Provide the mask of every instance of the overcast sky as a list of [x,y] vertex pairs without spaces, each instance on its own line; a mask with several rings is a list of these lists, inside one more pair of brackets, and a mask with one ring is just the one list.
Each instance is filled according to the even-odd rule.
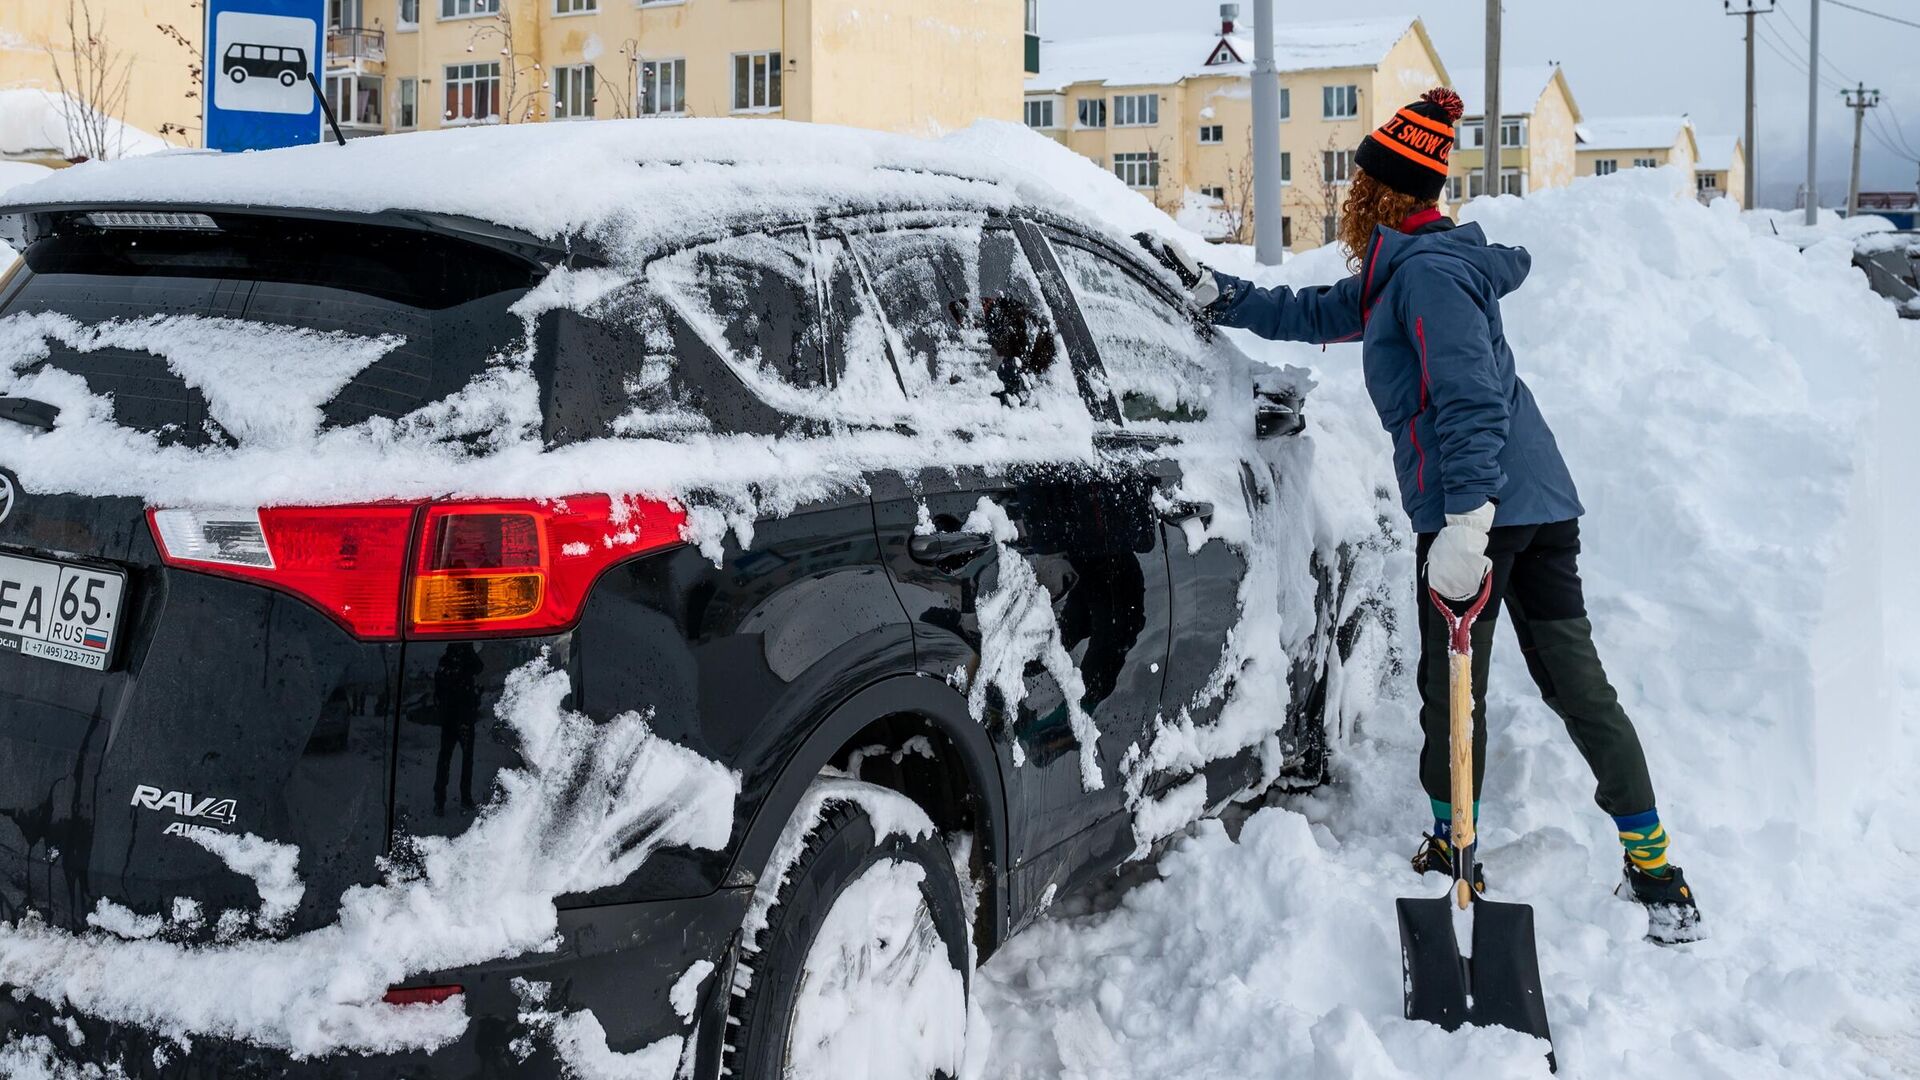
[[[1744,20],[1723,15],[1721,0],[1507,0],[1503,53],[1507,64],[1561,63],[1585,117],[1688,112],[1701,133],[1742,132]],[[1820,51],[1826,63],[1818,110],[1821,202],[1832,206],[1845,199],[1854,116],[1832,84],[1863,82],[1883,92],[1883,107],[1871,111],[1863,144],[1863,189],[1913,191],[1920,171],[1920,48],[1920,27],[1908,27],[1823,2]],[[1758,162],[1761,201],[1788,206],[1805,176],[1808,81],[1805,64],[1811,0],[1779,0],[1777,13],[1758,18]],[[1275,0],[1277,26],[1349,16],[1420,15],[1450,71],[1478,70],[1484,62],[1485,0],[1346,0],[1322,4]],[[1169,28],[1218,29],[1218,0],[1039,0],[1042,35],[1060,39]],[[1920,23],[1920,0],[1847,0],[1856,5]],[[1251,19],[1253,3],[1242,0],[1243,22]],[[1906,141],[1896,153],[1874,136],[1890,142]]]

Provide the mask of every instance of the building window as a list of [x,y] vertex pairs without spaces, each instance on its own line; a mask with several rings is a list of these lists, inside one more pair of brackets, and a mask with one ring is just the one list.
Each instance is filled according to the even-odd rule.
[[1503,119],[1501,126],[1501,147],[1521,147],[1525,145],[1525,122],[1517,117],[1512,119]]
[[1107,126],[1108,114],[1108,102],[1103,98],[1083,99],[1078,103],[1078,127],[1086,129],[1102,129]]
[[1284,86],[1280,88],[1279,101],[1279,120],[1284,121],[1290,119],[1291,112],[1290,89]]
[[1281,225],[1282,237],[1282,246],[1290,248],[1293,243],[1293,222],[1291,216],[1283,216]]
[[418,125],[418,88],[417,79],[413,77],[404,77],[398,80],[397,92],[396,129],[412,129]]
[[1199,189],[1200,193],[1204,198],[1217,202],[1224,202],[1225,198],[1225,188],[1222,186],[1207,186]]
[[1056,127],[1055,100],[1050,98],[1028,99],[1025,104],[1026,125],[1035,129],[1052,129]]
[[555,0],[555,15],[566,15],[593,12],[598,10],[598,0]]
[[642,62],[640,70],[640,110],[643,115],[677,115],[685,112],[685,58]]
[[558,120],[589,118],[594,117],[595,79],[593,64],[557,67],[553,72],[554,104],[554,118]]
[[1155,152],[1135,152],[1131,153],[1118,153],[1113,156],[1113,172],[1129,187],[1139,189],[1153,189],[1159,187],[1159,155]]
[[1224,143],[1224,125],[1204,125],[1199,128],[1199,143],[1204,144],[1215,145]]
[[1288,150],[1280,153],[1280,176],[1282,185],[1292,184],[1291,154]]
[[1038,0],[1025,0],[1025,33],[1038,35]]
[[499,114],[500,66],[497,61],[481,64],[448,65],[445,69],[445,106],[443,119],[451,123],[479,122],[497,119]]
[[1340,119],[1355,118],[1359,115],[1358,92],[1358,85],[1349,84],[1342,86],[1323,86],[1323,119]]
[[1463,182],[1461,175],[1449,176],[1447,187],[1447,196],[1449,202],[1458,202],[1462,200]]
[[396,21],[399,28],[412,28],[417,27],[419,20],[419,0],[398,0],[397,6]]
[[1457,129],[1457,143],[1462,148],[1484,148],[1484,130],[1482,122],[1478,121],[1460,123]]
[[1637,168],[1651,168],[1658,167],[1659,163],[1656,159],[1649,157],[1642,157],[1633,159],[1633,166]]
[[1704,192],[1717,190],[1718,186],[1717,174],[1709,172],[1702,172],[1697,174],[1697,190]]
[[440,0],[440,18],[447,19],[499,13],[501,0]]
[[1524,175],[1518,169],[1512,170],[1502,170],[1500,179],[1501,185],[1501,191],[1502,195],[1522,196],[1526,195]]
[[1618,171],[1618,163],[1616,159],[1599,159],[1594,162],[1594,175],[1599,176],[1612,175]]
[[734,111],[774,110],[782,107],[782,54],[777,51],[740,54],[734,55]]
[[1158,125],[1158,110],[1159,98],[1157,94],[1141,94],[1137,95],[1122,95],[1114,97],[1113,125],[1117,127],[1152,126]]
[[1351,181],[1355,152],[1351,150],[1323,151],[1323,167],[1321,177],[1323,181],[1330,183],[1346,183]]
[[327,98],[338,122],[344,127],[381,127],[382,78],[376,76],[344,74],[328,76],[326,80]]

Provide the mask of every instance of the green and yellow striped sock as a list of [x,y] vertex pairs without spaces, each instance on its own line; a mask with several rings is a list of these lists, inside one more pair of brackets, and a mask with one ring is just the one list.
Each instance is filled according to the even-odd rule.
[[1656,808],[1638,814],[1614,817],[1620,840],[1630,861],[1643,872],[1658,877],[1665,877],[1670,871],[1667,859],[1669,837],[1660,820]]

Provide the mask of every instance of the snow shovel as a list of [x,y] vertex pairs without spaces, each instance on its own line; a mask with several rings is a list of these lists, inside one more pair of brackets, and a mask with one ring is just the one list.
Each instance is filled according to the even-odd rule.
[[[1532,910],[1529,905],[1488,901],[1471,886],[1476,849],[1473,814],[1473,717],[1471,628],[1490,600],[1491,574],[1466,612],[1458,614],[1444,598],[1430,590],[1432,601],[1446,620],[1449,633],[1449,662],[1453,877],[1446,897],[1396,900],[1402,945],[1405,1016],[1409,1019],[1429,1021],[1451,1032],[1464,1024],[1505,1027],[1551,1041],[1538,965]],[[1471,949],[1461,950],[1461,933],[1467,934]]]

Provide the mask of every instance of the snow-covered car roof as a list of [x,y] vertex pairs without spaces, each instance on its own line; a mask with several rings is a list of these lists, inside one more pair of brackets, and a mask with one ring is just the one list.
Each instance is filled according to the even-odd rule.
[[1003,210],[1030,204],[1091,224],[1087,214],[1019,172],[944,143],[841,127],[770,120],[658,119],[464,128],[240,154],[183,152],[77,166],[10,192],[0,202],[0,213],[29,207],[160,204],[367,213],[396,211],[459,215],[553,240],[593,236],[620,252],[643,253],[673,239],[739,225],[809,217],[818,213],[897,209]]

